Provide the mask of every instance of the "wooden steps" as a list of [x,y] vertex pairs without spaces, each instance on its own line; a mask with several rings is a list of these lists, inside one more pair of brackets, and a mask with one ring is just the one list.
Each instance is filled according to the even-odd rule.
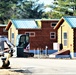
[[70,57],[70,50],[63,50],[56,52],[50,55],[49,54],[49,58],[65,58]]

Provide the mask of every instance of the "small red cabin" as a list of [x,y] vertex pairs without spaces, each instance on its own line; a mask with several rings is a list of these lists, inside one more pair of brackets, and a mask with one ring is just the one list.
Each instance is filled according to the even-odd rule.
[[[30,20],[24,19],[25,20],[21,19],[22,20],[19,19],[17,20],[11,20],[9,21],[7,27],[6,25],[6,30],[8,30],[8,34],[9,40],[15,44],[16,42],[16,36],[19,34],[24,34],[29,33],[30,39],[30,49],[37,49],[38,48],[45,49],[45,46],[48,46],[48,49],[53,49],[53,43],[56,42],[57,42],[57,32],[58,31],[54,30],[54,26],[56,25],[59,20],[57,19],[46,19],[42,20],[44,19],[36,20],[38,19],[34,20],[32,20],[28,19]],[[40,22],[41,26],[40,28],[38,25],[38,20]]]

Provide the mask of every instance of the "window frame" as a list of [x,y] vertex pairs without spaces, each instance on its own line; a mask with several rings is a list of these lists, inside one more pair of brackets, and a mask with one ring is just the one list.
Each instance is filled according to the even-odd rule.
[[14,45],[14,40],[15,34],[13,32],[11,35],[11,41]]
[[[56,32],[50,32],[50,39],[56,39]],[[54,35],[51,34],[54,33]],[[54,37],[54,38],[51,37],[55,36]]]
[[64,32],[63,35],[64,46],[68,46],[67,45],[68,36],[66,36],[66,39],[64,34],[66,33],[67,35],[67,32]]
[[[35,37],[35,32],[25,32],[26,35],[28,33],[30,37]],[[32,34],[33,34],[33,35],[32,36]]]
[[6,28],[3,28],[3,32],[9,32],[4,29]]
[[[57,23],[58,22],[52,22],[51,25],[51,27],[55,27]],[[55,24],[55,26],[52,25]]]

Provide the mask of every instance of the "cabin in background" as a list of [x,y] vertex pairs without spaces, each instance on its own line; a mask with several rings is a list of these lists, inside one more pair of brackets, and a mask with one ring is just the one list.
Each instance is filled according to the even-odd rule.
[[59,20],[57,19],[38,19],[32,20],[34,19],[30,20],[32,19],[13,19],[9,21],[8,24],[5,29],[8,31],[8,37],[11,42],[16,45],[16,39],[17,35],[22,34],[24,34],[29,33],[30,39],[30,49],[37,49],[38,48],[45,49],[45,46],[48,46],[48,49],[53,49],[53,43],[56,42],[57,42],[57,30],[54,30],[55,25],[56,25]]

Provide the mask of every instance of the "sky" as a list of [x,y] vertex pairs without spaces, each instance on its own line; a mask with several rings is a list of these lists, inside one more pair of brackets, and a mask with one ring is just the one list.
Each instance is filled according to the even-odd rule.
[[[38,0],[41,2],[39,3],[44,3],[45,5],[50,4],[48,5],[53,4],[51,3],[55,0]],[[50,9],[49,7],[45,9],[45,12],[50,11],[51,11],[51,7]]]
[[46,4],[50,4],[54,1],[52,0],[40,0],[40,2],[43,2],[46,6]]

